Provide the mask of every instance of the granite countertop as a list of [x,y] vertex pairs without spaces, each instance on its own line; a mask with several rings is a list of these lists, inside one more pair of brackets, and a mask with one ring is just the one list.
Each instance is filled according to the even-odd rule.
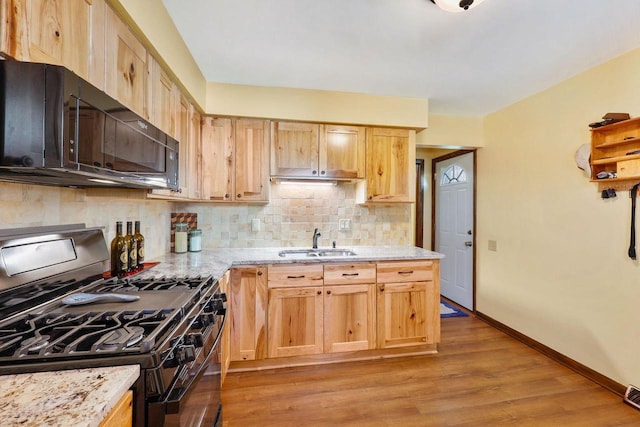
[[138,364],[125,366],[105,367],[62,371],[42,372],[0,376],[0,424],[4,427],[23,426],[78,427],[98,426],[109,413],[139,376],[140,372]]
[[[439,259],[444,258],[443,254],[411,246],[357,246],[353,247],[338,248],[354,250],[356,256],[335,256],[309,257],[305,255],[297,255],[282,257],[278,253],[283,250],[310,249],[308,248],[282,247],[250,248],[229,248],[205,249],[200,252],[189,252],[182,254],[169,253],[153,260],[160,263],[149,270],[139,273],[139,277],[182,276],[189,275],[212,275],[218,280],[230,267],[253,264],[298,263],[357,262],[391,260],[412,260]],[[331,248],[318,248],[322,250]]]

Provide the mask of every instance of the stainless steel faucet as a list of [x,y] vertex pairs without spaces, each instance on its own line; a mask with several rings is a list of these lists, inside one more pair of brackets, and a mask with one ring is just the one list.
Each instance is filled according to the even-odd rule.
[[313,243],[312,247],[313,249],[317,249],[318,247],[318,237],[322,236],[321,235],[321,234],[318,230],[318,228],[315,228],[313,236]]

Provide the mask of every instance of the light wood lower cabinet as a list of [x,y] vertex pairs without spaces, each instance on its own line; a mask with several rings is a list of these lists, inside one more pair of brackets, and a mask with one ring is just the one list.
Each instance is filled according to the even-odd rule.
[[386,348],[439,343],[440,333],[439,293],[439,262],[423,261],[421,262],[399,262],[377,263],[377,326],[378,348]]
[[440,339],[439,294],[439,260],[417,260],[417,261],[341,263],[307,263],[274,264],[267,267],[233,268],[231,275],[231,361],[256,360],[260,359],[337,353],[416,346],[434,351]]
[[330,353],[374,349],[376,344],[376,299],[375,288],[376,268],[375,263],[359,263],[355,264],[324,264],[324,353]]
[[[221,383],[224,383],[231,359],[231,327],[230,329],[231,322],[230,318],[231,312],[227,310],[227,315],[224,327],[222,332],[221,355],[220,353],[221,361]],[[230,278],[231,274],[228,270],[219,281],[221,292],[229,296],[230,294]]]
[[268,305],[268,357],[298,356],[322,353],[323,349],[323,298],[322,294],[323,276],[323,266],[319,264],[281,264],[268,266],[268,286],[269,290]]
[[133,392],[129,389],[122,397],[110,412],[100,424],[99,427],[131,427],[133,422],[132,417],[133,417],[132,406]]
[[268,357],[275,357],[298,356],[322,353],[323,349],[323,305],[322,286],[314,287],[296,287],[269,289],[269,306]]
[[266,355],[266,315],[267,293],[267,269],[263,266],[247,266],[240,268],[232,268],[231,273],[230,294],[227,299],[230,300],[231,320],[230,330],[231,336],[231,361],[254,360],[263,359]]

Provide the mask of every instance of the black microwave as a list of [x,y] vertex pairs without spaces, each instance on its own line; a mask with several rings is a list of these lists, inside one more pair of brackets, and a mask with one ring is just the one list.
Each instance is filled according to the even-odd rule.
[[178,142],[126,107],[64,67],[46,64],[2,60],[0,66],[0,180],[25,183],[75,187],[105,187],[178,189]]

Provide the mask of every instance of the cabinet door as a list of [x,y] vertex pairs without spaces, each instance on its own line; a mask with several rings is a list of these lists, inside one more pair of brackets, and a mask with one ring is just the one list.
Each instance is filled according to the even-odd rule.
[[324,352],[329,353],[372,349],[376,347],[375,334],[375,322],[376,302],[375,284],[367,284],[324,286]]
[[319,148],[319,173],[320,177],[334,178],[350,178],[352,179],[363,178],[365,173],[365,139],[366,131],[364,127],[335,125],[322,125],[321,128]]
[[168,74],[164,71],[159,63],[153,57],[149,56],[149,83],[150,87],[149,112],[149,118],[152,123],[164,132],[171,135],[175,135],[176,126],[175,121],[173,95],[173,88],[174,84]]
[[143,45],[134,35],[131,31],[117,16],[111,8],[107,8],[107,23],[105,69],[105,92],[143,117],[147,117],[146,104],[147,52]]
[[209,117],[205,119],[202,130],[202,157],[203,161],[202,172],[202,191],[204,199],[216,201],[232,201],[233,189],[234,153],[233,129],[232,120],[228,118],[213,118]]
[[128,427],[132,426],[133,420],[133,392],[129,389],[116,404],[105,418],[99,425],[99,427]]
[[[221,382],[224,382],[231,360],[231,337],[230,328],[231,322],[229,317],[227,317],[222,333],[221,356]],[[230,278],[231,274],[229,270],[219,279],[220,291],[223,293],[230,297]],[[228,304],[227,316],[231,315],[229,308],[230,306],[230,301]]]
[[254,360],[264,359],[266,352],[266,314],[267,294],[266,267],[252,267],[234,268],[231,272],[231,290],[229,298],[230,302],[231,319],[231,361]]
[[394,202],[415,202],[415,131],[399,129],[369,128],[366,134],[366,179],[358,185],[358,192],[357,199],[358,203],[381,202],[385,203]]
[[271,127],[271,175],[275,176],[292,177],[319,177],[318,162],[319,134],[319,124],[280,122],[272,122]]
[[436,294],[436,287],[433,281],[425,282],[381,283],[377,284],[377,335],[379,348],[386,348],[425,344],[435,344],[439,338],[439,300]]
[[235,127],[235,201],[262,201],[267,202],[269,198],[269,122],[265,120],[237,119]]
[[314,287],[284,288],[269,288],[268,313],[268,354],[269,358],[316,354],[323,353],[323,298],[321,285]]
[[188,193],[188,198],[198,200],[203,197],[202,186],[202,159],[203,153],[202,149],[201,128],[201,116],[192,104],[189,103],[189,127],[188,136],[190,147],[190,151],[188,163],[189,182]]
[[7,0],[2,3],[4,18],[10,22],[3,22],[2,39],[2,51],[15,59],[26,61],[40,62],[66,66],[80,76],[87,79],[89,75],[92,33],[92,2],[84,0],[71,1],[67,0],[31,0],[27,1]]
[[189,196],[189,189],[192,184],[192,172],[191,168],[193,161],[192,155],[193,147],[189,138],[189,103],[186,97],[174,85],[174,101],[176,116],[176,132],[175,136],[179,143],[179,192],[181,197],[186,198]]

